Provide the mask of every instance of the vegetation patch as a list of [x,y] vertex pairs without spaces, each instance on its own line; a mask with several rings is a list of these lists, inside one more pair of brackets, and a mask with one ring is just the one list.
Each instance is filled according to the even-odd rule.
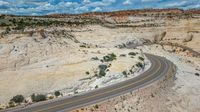
[[57,97],[61,95],[62,94],[58,91],[55,91],[54,95]]
[[127,55],[134,56],[137,54],[135,52],[129,52],[129,54]]
[[110,54],[109,54],[103,57],[103,61],[105,62],[109,62],[117,59],[115,58],[117,57],[114,53]]
[[137,57],[142,61],[144,61],[144,58],[142,57]]
[[107,65],[99,65],[99,72],[98,77],[102,77],[106,75],[106,71],[108,67]]
[[12,101],[16,103],[22,103],[24,101],[24,97],[21,95],[17,95],[13,97],[10,101]]
[[99,60],[99,58],[97,57],[92,57],[91,60]]
[[140,62],[139,62],[135,65],[139,68],[143,68],[145,66]]
[[86,75],[89,75],[90,74],[89,71],[86,71]]
[[35,102],[45,101],[46,100],[46,96],[41,94],[35,95],[36,94],[32,94],[31,97],[32,101]]
[[126,71],[123,71],[122,73],[126,78],[128,75]]
[[121,54],[120,57],[126,57],[126,54]]
[[195,73],[196,76],[200,76],[200,74],[199,73]]

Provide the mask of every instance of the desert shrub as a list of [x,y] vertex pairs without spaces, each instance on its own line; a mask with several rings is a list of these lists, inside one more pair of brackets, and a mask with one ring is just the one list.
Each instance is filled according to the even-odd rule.
[[13,29],[18,30],[22,30],[22,32],[25,28],[25,25],[23,24],[19,24]]
[[13,97],[10,101],[12,101],[16,103],[20,103],[24,101],[24,97],[21,95],[17,95]]
[[140,62],[139,61],[136,65],[137,67],[142,68],[143,68],[143,64]]
[[100,107],[97,105],[95,105],[94,108],[98,109]]
[[32,101],[35,102],[45,101],[46,100],[46,96],[41,94],[35,95],[36,94],[32,94],[31,97]]
[[120,57],[126,57],[126,54],[121,54]]
[[184,52],[188,49],[183,48],[182,51]]
[[140,60],[143,61],[144,61],[144,58],[143,57],[139,57]]
[[128,75],[126,71],[123,71],[122,73],[126,78],[127,76]]
[[95,88],[96,90],[98,87],[98,85],[96,85]]
[[54,95],[57,97],[61,95],[62,94],[58,91],[55,91]]
[[135,56],[137,54],[134,52],[129,52],[128,55]]
[[4,27],[5,26],[10,26],[8,24],[3,22],[4,23],[0,23],[0,26]]
[[195,73],[196,76],[200,76],[200,74],[199,73]]
[[99,60],[99,58],[97,57],[92,57],[91,60]]
[[102,64],[104,65],[99,65],[99,68],[100,70],[104,70],[105,71],[108,67],[109,66]]
[[106,72],[111,71],[108,69],[106,69]]
[[86,75],[89,75],[90,74],[89,71],[86,71]]
[[106,69],[109,67],[106,65],[99,65],[99,70],[100,68],[99,73],[99,75],[97,76],[102,77],[106,75]]
[[78,46],[81,47],[86,48],[86,45],[82,45]]
[[132,75],[133,71],[131,68],[129,71]]
[[102,77],[106,75],[106,72],[105,71],[101,69],[99,72],[99,77]]
[[114,53],[110,54],[109,54],[103,57],[103,60],[106,62],[112,61],[117,59],[115,58],[117,57]]

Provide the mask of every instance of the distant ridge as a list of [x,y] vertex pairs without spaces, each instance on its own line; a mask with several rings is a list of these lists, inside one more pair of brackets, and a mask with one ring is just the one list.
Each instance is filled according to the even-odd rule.
[[132,10],[123,10],[119,11],[107,12],[91,12],[80,14],[54,14],[46,15],[46,17],[51,17],[60,18],[70,16],[74,16],[87,17],[102,16],[128,16],[133,15],[138,16],[136,15],[150,14],[163,13],[167,14],[165,13],[178,14],[200,14],[200,9],[194,9],[184,10],[180,9],[176,8],[178,9],[148,9]]
[[[128,16],[133,15],[138,16],[136,15],[153,14],[157,14],[161,13],[166,14],[200,14],[200,9],[190,9],[186,10],[175,8],[169,8],[167,9],[145,9],[129,10],[124,10],[108,12],[90,12],[79,14],[52,14],[40,16],[29,16],[32,17],[43,17],[58,18],[62,18],[74,16],[77,17],[86,17],[103,16]],[[12,16],[21,17],[21,16],[2,14],[0,14],[0,16]],[[22,17],[24,17],[23,15]],[[28,15],[27,17],[29,17]]]

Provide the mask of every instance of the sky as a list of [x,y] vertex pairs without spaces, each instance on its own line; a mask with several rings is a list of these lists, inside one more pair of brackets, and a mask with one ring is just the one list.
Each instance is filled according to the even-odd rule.
[[0,14],[4,14],[25,15],[44,15],[56,13],[64,13],[75,14],[89,12],[106,12],[110,11],[134,9],[155,8],[176,8],[187,9],[200,8],[200,0],[0,0]]

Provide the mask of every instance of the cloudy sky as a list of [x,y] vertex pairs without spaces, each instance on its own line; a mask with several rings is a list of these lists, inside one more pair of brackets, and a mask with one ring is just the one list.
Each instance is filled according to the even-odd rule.
[[96,11],[98,12],[103,11],[111,11],[120,10],[133,9],[154,8],[178,8],[187,9],[196,8],[200,8],[200,0],[0,0],[0,14],[5,14],[26,15],[42,15],[56,13],[80,13]]

